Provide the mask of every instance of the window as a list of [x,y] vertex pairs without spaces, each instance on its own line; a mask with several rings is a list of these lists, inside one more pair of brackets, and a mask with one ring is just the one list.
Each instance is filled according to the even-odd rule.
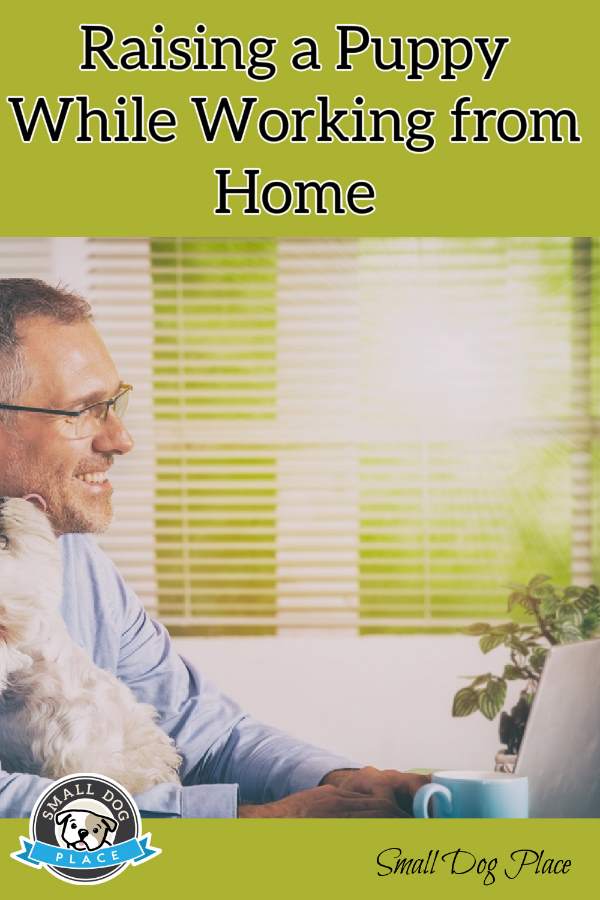
[[[281,634],[298,628],[363,633],[452,630],[476,619],[505,617],[506,585],[544,571],[561,583],[596,580],[597,520],[600,324],[597,240],[562,238],[505,238],[289,240],[172,239],[71,241],[81,255],[77,268],[123,377],[136,384],[129,421],[138,443],[136,452],[115,466],[116,517],[103,543],[145,601],[177,634]],[[14,245],[3,241],[0,260],[13,259]],[[55,275],[66,282],[64,246]],[[28,251],[45,252],[42,238]]]

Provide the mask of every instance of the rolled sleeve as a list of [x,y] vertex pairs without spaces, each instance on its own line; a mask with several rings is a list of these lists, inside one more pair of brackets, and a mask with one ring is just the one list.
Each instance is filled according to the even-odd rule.
[[160,784],[135,797],[142,816],[150,818],[236,818],[238,814],[239,794],[238,784],[206,784],[181,787],[176,785]]
[[291,774],[288,781],[289,793],[295,793],[299,791],[306,790],[319,785],[323,778],[331,772],[340,769],[355,769],[362,768],[361,764],[337,757],[326,757],[310,756],[303,762],[299,763]]
[[[238,784],[208,784],[185,786],[164,783],[156,786],[134,797],[143,818],[236,818],[238,814],[239,794]],[[51,786],[52,780],[38,776],[22,773],[11,773],[0,771],[0,818],[24,818],[29,816],[41,794]]]
[[293,793],[318,786],[323,777],[335,769],[360,768],[360,764],[311,744],[303,742],[250,716],[244,716],[235,726],[228,735],[215,744],[203,757],[196,768],[190,772],[186,781],[219,782],[237,782],[240,787],[241,802],[259,804],[278,800]]
[[239,789],[237,784],[219,784],[217,785],[195,785],[184,788],[182,794],[182,818],[234,818],[238,817],[239,795]]

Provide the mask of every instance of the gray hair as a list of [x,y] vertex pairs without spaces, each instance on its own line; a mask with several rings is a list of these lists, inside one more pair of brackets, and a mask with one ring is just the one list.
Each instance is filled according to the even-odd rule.
[[[93,313],[88,302],[78,295],[59,286],[53,287],[42,280],[30,278],[0,278],[0,402],[15,403],[27,388],[27,378],[18,333],[18,324],[24,319],[42,316],[67,324],[90,320]],[[5,423],[10,422],[15,413],[0,410],[0,422]]]

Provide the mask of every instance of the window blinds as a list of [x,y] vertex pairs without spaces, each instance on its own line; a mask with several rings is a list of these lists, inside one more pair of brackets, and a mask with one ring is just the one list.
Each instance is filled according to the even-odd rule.
[[[598,531],[595,511],[599,465],[597,435],[600,335],[597,292],[597,245],[586,239],[520,239],[248,240],[180,239],[72,241],[99,326],[125,379],[136,384],[127,421],[138,443],[135,452],[114,466],[116,520],[101,541],[131,583],[174,632],[213,634],[271,634],[299,628],[375,632],[450,629],[481,617],[504,617],[507,583],[544,571],[562,582],[591,580]],[[0,242],[0,260],[9,259],[10,273],[64,276],[64,247],[58,273],[48,239],[17,244]]]
[[113,502],[114,512],[113,522],[107,533],[100,537],[101,544],[152,613],[157,611],[156,578],[156,540],[154,523],[155,485],[155,442],[153,416],[152,373],[154,338],[154,325],[152,319],[152,290],[148,241],[128,239],[90,239],[71,251],[82,253],[79,269],[83,268],[86,278],[85,290],[94,310],[96,324],[110,350],[122,379],[134,385],[127,413],[126,424],[135,440],[135,449],[123,458],[116,458],[110,476],[114,486]]
[[270,633],[298,627],[360,629],[365,633],[399,629],[448,628],[482,616],[503,616],[508,582],[544,571],[564,582],[591,578],[590,465],[593,422],[585,397],[590,388],[590,267],[570,239],[479,239],[218,241],[173,239],[151,242],[155,330],[155,391],[157,434],[157,565],[160,611],[172,627],[193,628],[204,633]]
[[4,278],[23,277],[30,277],[48,279],[53,278],[53,250],[51,241],[46,238],[0,238],[0,277]]

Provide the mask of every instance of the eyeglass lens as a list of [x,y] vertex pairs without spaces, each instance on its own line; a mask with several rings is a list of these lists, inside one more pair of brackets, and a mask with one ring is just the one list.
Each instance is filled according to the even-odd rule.
[[112,405],[114,412],[118,418],[122,418],[125,413],[128,406],[129,396],[130,391],[126,390],[117,397]]
[[67,420],[64,424],[71,436],[77,438],[88,437],[95,432],[98,422],[104,422],[107,418],[111,408],[119,419],[123,417],[128,405],[129,394],[130,390],[126,390],[112,401],[105,401],[94,405],[87,410],[80,416],[73,419]]

